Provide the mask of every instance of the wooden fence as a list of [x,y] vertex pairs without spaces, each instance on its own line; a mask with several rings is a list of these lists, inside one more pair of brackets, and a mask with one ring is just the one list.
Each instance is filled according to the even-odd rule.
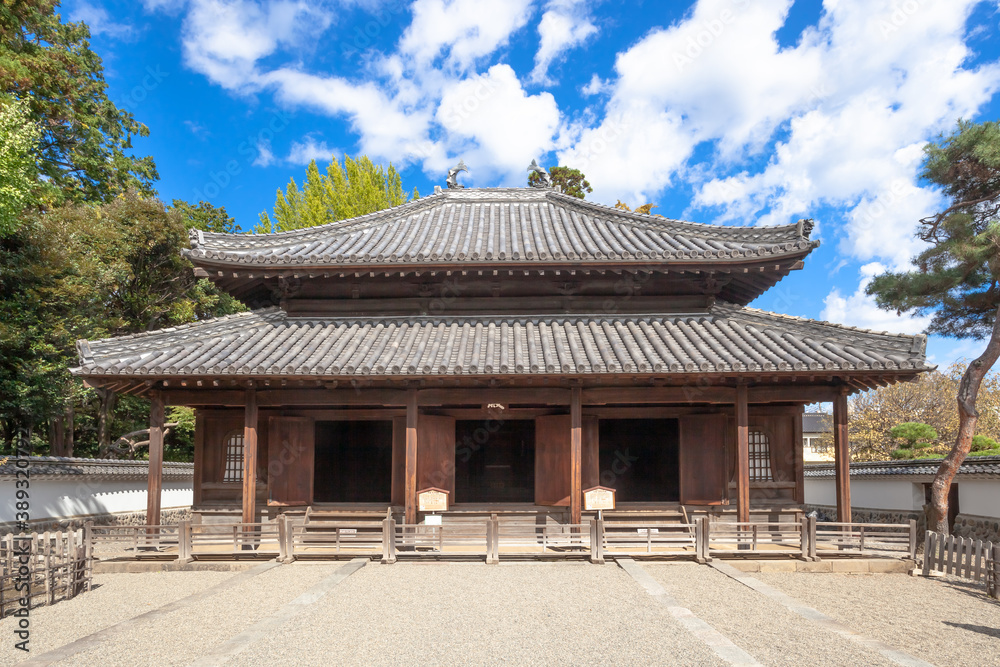
[[81,531],[34,533],[27,535],[6,535],[0,543],[0,618],[10,615],[23,608],[25,601],[30,608],[53,604],[58,601],[70,599],[84,590],[90,590],[92,578],[91,560],[88,551],[89,547]]
[[994,546],[991,557],[986,562],[987,575],[986,578],[986,592],[989,597],[1000,600],[1000,546]]
[[994,574],[988,566],[987,560],[996,561],[1000,553],[1000,546],[987,541],[952,536],[928,531],[925,538],[923,575],[927,576],[933,571],[945,573],[978,582],[988,582]]
[[504,558],[588,558],[596,563],[615,556],[692,558],[702,563],[714,557],[798,557],[806,560],[850,556],[894,556],[916,558],[916,524],[876,524],[818,523],[809,516],[799,521],[738,523],[715,521],[703,516],[688,524],[653,520],[605,522],[599,518],[584,524],[557,524],[498,519],[496,515],[481,520],[428,525],[397,524],[393,518],[347,521],[308,521],[281,514],[276,521],[265,523],[193,524],[187,520],[176,526],[85,527],[86,540],[96,558],[178,559],[183,561],[225,558],[276,558],[283,560],[371,556],[393,563],[398,558],[481,557],[492,563]]

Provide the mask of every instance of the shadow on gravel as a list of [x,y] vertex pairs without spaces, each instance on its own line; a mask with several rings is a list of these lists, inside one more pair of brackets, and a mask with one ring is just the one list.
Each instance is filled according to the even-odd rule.
[[944,624],[954,627],[959,628],[997,638],[1000,638],[1000,629],[992,628],[985,626],[953,622],[947,621],[943,621]]
[[961,593],[975,598],[988,604],[1000,606],[1000,601],[987,597],[985,593],[984,585],[980,583],[953,581],[942,581],[941,584]]

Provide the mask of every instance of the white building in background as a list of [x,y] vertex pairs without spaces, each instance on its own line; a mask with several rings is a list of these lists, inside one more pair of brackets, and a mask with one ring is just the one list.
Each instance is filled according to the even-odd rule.
[[[27,509],[31,530],[44,530],[57,525],[76,526],[89,519],[99,524],[144,524],[147,505],[148,462],[54,457],[28,457],[28,468],[17,468],[15,459],[11,457],[0,468],[0,534],[12,531],[15,522],[18,502],[16,482],[25,476],[16,474],[18,470],[28,470],[28,488]],[[193,501],[193,463],[164,462],[163,467],[163,484],[161,502],[167,516],[188,513]]]
[[[862,462],[851,463],[851,503],[855,520],[870,522],[895,521],[912,519],[923,520],[923,508],[930,498],[930,487],[941,460],[925,460]],[[954,480],[949,501],[949,519],[954,535],[1000,541],[1000,457],[970,457],[964,462]],[[835,470],[832,463],[805,465],[805,506],[832,515],[836,506]]]
[[802,433],[803,441],[804,462],[808,463],[834,461],[832,439],[827,437],[824,444],[824,437],[832,432],[832,415],[828,413],[805,412],[802,417],[803,423]]

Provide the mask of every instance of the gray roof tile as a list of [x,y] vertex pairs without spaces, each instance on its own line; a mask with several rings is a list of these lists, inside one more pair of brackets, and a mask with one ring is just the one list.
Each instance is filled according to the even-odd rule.
[[911,371],[929,368],[924,359],[924,337],[873,332],[721,303],[702,313],[664,315],[433,316],[293,318],[275,307],[148,333],[78,344],[82,365],[73,371],[81,375],[214,376],[318,376],[493,375],[641,373],[772,372],[866,370]]
[[451,263],[480,264],[576,262],[709,261],[744,261],[748,258],[774,258],[807,253],[820,243],[809,240],[810,227],[798,224],[775,227],[735,227],[694,223],[627,212],[575,198],[550,189],[524,188],[446,190],[403,205],[356,218],[305,229],[267,235],[225,234],[191,231],[191,248],[184,252],[197,264],[228,265],[237,267],[326,266],[362,265],[369,267]]
[[[941,459],[865,462],[853,462],[850,466],[851,477],[924,476],[934,477],[940,467]],[[1000,457],[984,457],[968,456],[957,473],[964,476],[974,475],[979,476],[1000,477]],[[807,464],[804,469],[805,478],[835,477],[834,464],[822,463],[824,464]]]

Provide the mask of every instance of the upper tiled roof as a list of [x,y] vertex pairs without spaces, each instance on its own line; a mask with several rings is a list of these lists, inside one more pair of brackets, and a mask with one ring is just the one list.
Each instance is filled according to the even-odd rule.
[[292,318],[276,307],[179,327],[79,345],[82,366],[73,371],[82,375],[207,376],[421,376],[640,373],[673,374],[744,371],[778,373],[849,370],[903,372],[925,369],[925,337],[878,333],[719,303],[702,313],[661,315],[561,315],[514,317],[507,316]]
[[[937,472],[941,463],[940,459],[927,459],[921,460],[866,462],[855,462],[850,465],[851,478],[862,477],[911,476],[926,476],[933,477]],[[1000,457],[985,457],[968,456],[959,469],[958,474],[966,476],[970,475],[1000,477]],[[814,478],[835,477],[834,464],[807,464],[804,469],[805,477]]]
[[364,216],[300,230],[266,235],[223,234],[192,231],[188,256],[197,265],[278,268],[284,266],[308,267],[383,266],[461,264],[497,265],[565,262],[612,263],[652,261],[671,263],[711,262],[718,263],[803,256],[819,244],[809,240],[811,221],[780,227],[733,227],[693,223],[622,211],[569,196],[552,189],[524,188],[446,190],[406,204]]
[[[119,481],[148,479],[149,461],[143,461],[40,456],[27,457],[29,474],[32,479],[45,479],[86,477],[90,480],[110,480]],[[163,462],[163,479],[169,481],[191,481],[193,477],[193,464],[181,462]],[[4,465],[0,465],[0,479],[8,477],[13,478],[18,470],[15,458],[11,456]]]

